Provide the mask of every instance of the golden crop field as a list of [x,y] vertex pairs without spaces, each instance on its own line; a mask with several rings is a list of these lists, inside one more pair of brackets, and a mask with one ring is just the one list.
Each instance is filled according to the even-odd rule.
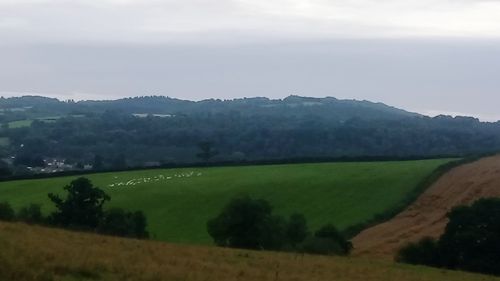
[[139,280],[143,281],[168,280],[216,281],[233,280],[274,280],[316,281],[321,280],[405,281],[500,280],[489,276],[397,264],[389,262],[356,258],[328,257],[294,254],[225,249],[213,247],[169,244],[161,242],[127,239],[34,226],[17,223],[2,223],[0,225],[0,281],[44,280]]

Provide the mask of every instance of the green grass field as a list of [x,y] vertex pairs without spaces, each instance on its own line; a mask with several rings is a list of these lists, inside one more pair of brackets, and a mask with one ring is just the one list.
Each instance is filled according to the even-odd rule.
[[8,123],[8,127],[12,129],[18,128],[29,127],[30,127],[33,121],[31,120],[21,120],[17,121],[13,121]]
[[[13,121],[8,123],[8,127],[12,129],[27,127],[29,127],[32,125],[33,121],[34,120],[28,119],[23,120]],[[36,120],[48,123],[52,123],[57,121],[57,120],[61,118],[61,116],[48,116],[44,117],[41,117],[35,118]],[[76,115],[74,116],[78,116],[80,115]]]
[[[149,229],[154,238],[167,241],[206,244],[212,242],[206,231],[206,221],[215,216],[232,197],[241,194],[247,194],[255,198],[261,198],[269,200],[275,208],[276,214],[287,215],[296,212],[305,214],[312,230],[330,222],[342,228],[363,222],[401,202],[423,179],[439,166],[450,161],[450,159],[413,161],[301,164],[203,168],[163,169],[93,174],[87,176],[98,186],[103,188],[113,198],[108,206],[117,206],[132,210],[143,210],[149,219]],[[60,177],[48,179],[0,182],[0,201],[8,201],[16,208],[32,203],[42,203],[45,212],[49,211],[52,207],[47,197],[48,192],[62,192],[62,187],[75,177]]]

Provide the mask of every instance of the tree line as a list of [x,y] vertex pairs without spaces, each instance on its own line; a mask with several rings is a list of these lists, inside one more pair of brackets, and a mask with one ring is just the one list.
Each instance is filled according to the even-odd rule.
[[[309,230],[306,219],[302,214],[293,214],[288,218],[281,217],[273,214],[271,204],[264,200],[253,199],[247,196],[233,198],[222,210],[219,215],[207,222],[207,230],[216,246],[260,250],[285,251],[327,255],[348,255],[352,248],[352,244],[346,240],[333,224],[328,224],[313,232]],[[72,181],[64,187],[65,197],[51,193],[47,194],[56,209],[45,217],[39,204],[33,204],[20,208],[17,212],[6,202],[0,203],[0,220],[7,221],[19,221],[31,224],[38,224],[74,230],[94,232],[109,235],[145,239],[149,238],[146,216],[140,211],[131,212],[118,208],[105,209],[105,203],[111,200],[110,196],[101,189],[94,186],[89,179],[81,177]]]
[[289,251],[305,253],[328,255],[348,255],[352,248],[351,242],[346,240],[333,224],[328,224],[313,233],[309,231],[306,219],[303,215],[296,213],[287,218],[274,215],[270,203],[264,200],[253,199],[248,196],[242,196],[233,199],[226,205],[218,216],[207,222],[207,230],[216,245],[223,247],[240,248],[258,250]]
[[0,204],[0,220],[9,221],[21,221],[33,224],[39,224],[70,229],[95,232],[103,234],[144,239],[149,237],[147,230],[147,221],[145,216],[142,211],[129,212],[119,208],[104,209],[104,204],[112,198],[101,189],[93,185],[89,179],[81,177],[72,181],[63,188],[67,193],[65,199],[49,192],[48,196],[55,207],[55,211],[44,217],[40,204],[31,204],[22,208],[16,213],[7,201]]
[[[377,104],[330,99],[316,99],[297,97],[290,97],[284,100],[246,99],[231,101],[205,101],[197,103],[158,97],[146,97],[109,102],[63,103],[55,101],[34,103],[34,107],[25,111],[5,112],[0,117],[0,123],[7,124],[13,114],[24,114],[33,120],[31,127],[13,128],[4,125],[0,130],[0,137],[9,139],[8,146],[0,146],[0,158],[15,157],[10,168],[13,174],[23,173],[23,167],[43,166],[46,158],[64,159],[76,167],[91,165],[96,169],[119,169],[152,165],[189,163],[198,162],[250,161],[275,159],[355,157],[427,157],[447,155],[456,156],[496,151],[500,149],[500,123],[485,123],[473,118],[440,116],[432,118]],[[50,122],[35,119],[46,111],[62,115]],[[5,100],[6,104],[15,105],[22,102],[13,100]],[[134,116],[133,112],[147,112],[143,117]],[[151,113],[165,113],[162,117]],[[4,164],[0,163],[0,173]]]

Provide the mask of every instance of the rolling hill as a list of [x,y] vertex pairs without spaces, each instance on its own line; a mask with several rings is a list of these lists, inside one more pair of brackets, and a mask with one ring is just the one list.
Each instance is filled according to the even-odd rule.
[[32,111],[37,113],[58,114],[64,115],[74,111],[100,113],[107,111],[119,111],[128,113],[159,114],[168,114],[219,113],[237,111],[245,115],[258,113],[263,114],[304,115],[319,112],[330,119],[345,120],[356,117],[366,119],[381,118],[394,119],[419,115],[380,103],[365,101],[337,99],[333,97],[319,98],[304,97],[292,95],[283,99],[271,99],[263,97],[247,98],[229,100],[209,99],[198,101],[185,100],[161,96],[151,96],[127,98],[115,100],[88,101],[66,102],[55,99],[38,96],[29,96],[5,98],[0,98],[0,110],[7,112],[23,112],[29,115]]
[[[432,118],[375,102],[337,99],[332,97],[318,98],[291,96],[283,99],[247,98],[228,100],[215,100],[191,101],[159,96],[149,96],[106,101],[62,101],[40,97],[0,98],[0,138],[3,144],[0,148],[0,165],[9,166],[9,172],[0,173],[0,178],[34,172],[41,171],[47,162],[56,159],[69,165],[68,170],[88,169],[107,170],[205,162],[214,163],[259,163],[268,161],[295,162],[315,160],[356,159],[414,159],[448,157],[463,157],[474,154],[491,153],[500,150],[500,122],[490,123],[467,117],[436,116]],[[211,149],[210,158],[199,157],[205,146]]]
[[[362,162],[272,165],[229,167],[167,169],[140,170],[134,171],[92,174],[86,176],[113,197],[108,206],[116,206],[131,210],[143,210],[149,221],[149,230],[155,239],[177,242],[210,244],[211,240],[206,231],[206,222],[217,215],[224,205],[234,196],[246,194],[256,198],[268,199],[278,215],[290,215],[296,211],[305,215],[313,231],[326,223],[333,223],[342,229],[362,223],[387,210],[404,207],[405,201],[427,177],[433,171],[442,164],[448,163],[451,159],[379,162]],[[62,192],[62,187],[76,177],[56,177],[45,179],[10,181],[0,183],[0,200],[10,202],[16,209],[31,203],[40,203],[46,213],[52,208],[47,196],[49,192],[58,193]]]

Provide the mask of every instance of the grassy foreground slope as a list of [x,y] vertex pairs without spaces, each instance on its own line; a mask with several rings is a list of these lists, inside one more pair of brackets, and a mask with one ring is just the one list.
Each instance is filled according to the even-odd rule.
[[337,258],[314,256],[226,249],[211,247],[174,245],[158,242],[133,240],[87,234],[20,224],[0,223],[0,280],[32,281],[39,280],[67,281],[72,280],[128,280],[141,281],[166,280],[186,281],[211,280],[217,281],[232,280],[293,280],[297,281],[322,280],[332,280],[355,281],[359,280],[384,281],[459,281],[500,280],[500,279],[488,276],[403,265],[353,258]]
[[[303,213],[307,218],[311,228],[315,229],[331,221],[341,228],[364,222],[375,215],[395,206],[413,190],[425,177],[449,159],[434,160],[387,162],[332,163],[308,164],[273,165],[236,167],[193,168],[175,169],[162,169],[94,174],[88,176],[96,185],[102,187],[113,198],[108,206],[117,206],[132,210],[144,210],[149,220],[149,230],[156,239],[178,242],[197,243],[210,243],[211,241],[206,231],[206,221],[215,216],[232,197],[239,194],[247,194],[256,198],[263,198],[269,200],[275,208],[275,212],[282,215],[289,215],[294,212]],[[16,208],[32,203],[42,203],[45,213],[53,206],[48,202],[47,193],[52,192],[58,193],[74,176],[47,179],[0,182],[0,201],[8,201]]]

